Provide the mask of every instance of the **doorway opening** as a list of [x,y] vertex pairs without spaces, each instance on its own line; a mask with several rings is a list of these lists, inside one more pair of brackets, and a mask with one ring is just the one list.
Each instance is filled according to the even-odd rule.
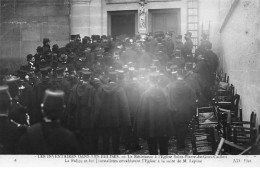
[[109,33],[108,34],[113,36],[114,38],[121,35],[125,35],[129,37],[131,37],[135,36],[136,32],[136,23],[137,11],[114,11],[110,12],[107,13],[109,13],[108,17],[110,17],[110,24],[107,26],[110,26],[110,29],[108,29]]
[[180,15],[180,9],[176,9],[159,9],[149,10],[149,16],[151,17],[150,22],[150,31],[153,32],[158,32],[163,31],[164,33],[168,31],[170,32],[174,32],[176,34],[180,34],[181,30]]

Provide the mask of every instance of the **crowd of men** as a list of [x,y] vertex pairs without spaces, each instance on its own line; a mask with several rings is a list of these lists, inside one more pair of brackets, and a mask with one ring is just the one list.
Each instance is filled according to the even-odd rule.
[[211,90],[214,85],[218,63],[218,56],[211,50],[212,44],[207,40],[207,36],[203,34],[201,44],[193,55],[193,45],[190,32],[185,33],[185,43],[182,42],[182,36],[173,37],[172,33],[159,32],[155,34],[147,34],[145,38],[140,36],[128,37],[124,35],[117,37],[93,35],[81,39],[79,35],[72,36],[72,40],[64,47],[60,47],[56,44],[51,47],[49,39],[43,39],[43,46],[38,46],[36,54],[27,55],[28,64],[21,67],[15,75],[2,75],[0,90],[0,154],[120,154],[123,145],[127,154],[143,148],[139,143],[140,138],[146,140],[149,148],[149,154],[168,154],[168,142],[171,137],[175,137],[177,141],[177,148],[182,150],[185,146],[185,139],[187,131],[187,125],[194,113],[195,100],[199,100],[201,104],[208,102],[212,96]]

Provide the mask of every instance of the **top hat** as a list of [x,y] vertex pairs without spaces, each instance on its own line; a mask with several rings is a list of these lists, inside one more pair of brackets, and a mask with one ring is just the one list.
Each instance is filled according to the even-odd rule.
[[77,35],[71,35],[70,38],[72,41],[77,39]]
[[100,35],[92,35],[91,38],[93,40],[100,40]]

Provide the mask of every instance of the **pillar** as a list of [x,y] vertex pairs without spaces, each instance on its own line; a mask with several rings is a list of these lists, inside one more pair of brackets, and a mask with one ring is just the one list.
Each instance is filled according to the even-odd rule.
[[83,37],[86,36],[90,36],[90,6],[91,0],[70,0],[70,35],[80,34],[82,38]]
[[140,6],[138,12],[138,31],[141,36],[141,38],[143,41],[148,31],[148,10],[146,6],[147,3],[146,0],[140,0],[139,5],[140,3]]

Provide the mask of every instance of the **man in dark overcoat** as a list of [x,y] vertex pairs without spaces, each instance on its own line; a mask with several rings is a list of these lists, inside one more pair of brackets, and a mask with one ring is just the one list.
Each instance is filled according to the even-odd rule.
[[[173,134],[173,125],[172,120],[171,113],[167,104],[167,99],[165,94],[161,87],[158,86],[159,76],[157,73],[153,73],[153,74],[149,76],[150,83],[150,87],[145,91],[141,98],[140,105],[139,103],[137,114],[137,133],[139,137],[141,137],[147,141],[150,155],[168,155],[168,143],[169,139]],[[158,154],[158,148],[161,151]]]

